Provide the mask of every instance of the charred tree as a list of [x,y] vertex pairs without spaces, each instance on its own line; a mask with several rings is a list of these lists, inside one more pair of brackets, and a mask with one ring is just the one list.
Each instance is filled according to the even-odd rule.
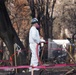
[[[5,43],[10,53],[10,58],[14,53],[14,44],[17,43],[20,47],[22,51],[21,50],[21,54],[20,52],[18,56],[19,60],[17,59],[18,60],[17,64],[20,65],[22,65],[26,63],[26,51],[22,49],[24,49],[24,47],[22,43],[16,33],[13,27],[10,19],[5,5],[5,0],[0,0],[0,36],[1,38]],[[14,62],[14,59],[13,60]],[[13,64],[14,64],[14,63],[13,62]]]
[[47,0],[46,7],[46,18],[45,22],[46,20],[45,27],[45,35],[46,41],[49,37],[49,27],[48,23],[49,19],[48,7],[49,3],[48,5],[49,1],[50,0]]
[[53,22],[55,19],[53,16],[54,8],[56,1],[57,0],[53,0],[52,10],[51,13],[50,22],[51,26],[50,31],[50,35],[49,35],[52,40],[53,38]]
[[35,16],[35,7],[34,0],[28,0],[29,2],[30,8],[32,13],[31,14],[32,18],[36,17]]

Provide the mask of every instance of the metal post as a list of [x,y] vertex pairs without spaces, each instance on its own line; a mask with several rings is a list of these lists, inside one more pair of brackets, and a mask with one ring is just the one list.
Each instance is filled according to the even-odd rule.
[[[15,66],[17,66],[17,62],[16,59],[17,61],[16,57],[16,53],[15,55],[16,51],[16,45],[14,43],[14,55],[15,53],[14,58]],[[17,74],[17,70],[16,68],[16,72]]]

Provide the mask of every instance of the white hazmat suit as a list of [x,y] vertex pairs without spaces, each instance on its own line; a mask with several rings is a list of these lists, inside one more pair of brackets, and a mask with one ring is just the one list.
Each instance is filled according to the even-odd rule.
[[[41,43],[40,42],[40,38],[39,33],[35,26],[33,26],[30,28],[29,37],[29,45],[31,52],[31,59],[30,66],[38,66],[38,59],[36,50],[37,44]],[[40,70],[38,68],[34,68],[34,70]],[[40,50],[38,46],[38,53],[39,55],[39,50]],[[31,71],[31,68],[29,68],[29,71]]]

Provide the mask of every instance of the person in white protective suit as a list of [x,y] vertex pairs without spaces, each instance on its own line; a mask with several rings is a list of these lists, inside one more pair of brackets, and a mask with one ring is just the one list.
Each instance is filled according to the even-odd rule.
[[[31,22],[32,26],[30,29],[29,34],[29,45],[31,52],[31,57],[30,66],[34,66],[38,66],[38,60],[36,48],[38,43],[39,45],[40,41],[40,38],[39,31],[36,29],[39,28],[38,19],[37,18],[33,18]],[[38,68],[34,68],[32,69],[38,71],[40,69]],[[38,47],[38,54],[39,56],[40,47]],[[29,71],[31,71],[31,67],[29,69]]]

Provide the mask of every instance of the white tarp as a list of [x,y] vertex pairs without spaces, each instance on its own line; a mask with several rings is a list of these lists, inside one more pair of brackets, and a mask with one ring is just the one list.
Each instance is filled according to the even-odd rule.
[[54,40],[48,39],[48,58],[51,58],[53,56],[52,53],[54,50],[61,50],[61,49],[66,51],[66,46],[69,45],[70,45],[70,41],[66,39],[52,39]]

